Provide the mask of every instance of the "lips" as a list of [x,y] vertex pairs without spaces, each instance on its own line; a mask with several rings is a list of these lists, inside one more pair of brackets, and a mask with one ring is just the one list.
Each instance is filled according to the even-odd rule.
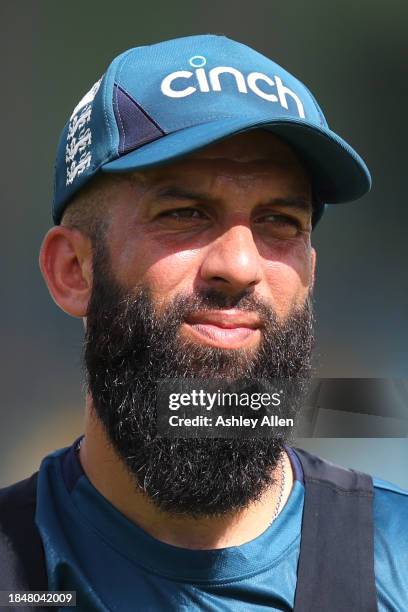
[[261,321],[259,317],[256,313],[246,312],[235,310],[224,310],[220,311],[200,311],[193,313],[186,318],[186,325],[189,331],[198,339],[202,342],[221,348],[241,348],[259,338],[260,333]]
[[232,310],[212,311],[200,311],[193,313],[187,317],[186,321],[190,324],[208,324],[227,329],[242,327],[253,329],[259,328],[261,324],[259,317],[256,313],[247,312],[231,309]]

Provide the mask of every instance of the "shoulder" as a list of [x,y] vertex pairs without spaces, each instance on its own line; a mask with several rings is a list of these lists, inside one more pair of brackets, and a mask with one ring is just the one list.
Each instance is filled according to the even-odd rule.
[[369,482],[370,490],[372,479],[373,499],[372,511],[374,543],[374,566],[379,612],[387,612],[393,610],[408,610],[408,491],[392,483],[370,475],[337,465],[299,449],[295,449],[308,471],[321,480],[325,480],[332,484],[335,482],[343,488],[343,484],[353,484],[353,475],[362,475],[365,483]]
[[408,576],[408,491],[403,489],[392,483],[373,476],[374,493],[373,512],[375,535],[377,541],[377,545],[384,549],[388,549],[393,556],[401,554],[404,557],[406,572]]
[[402,488],[395,484],[377,477],[376,476],[372,476],[374,488],[374,498],[379,508],[385,504],[395,504],[408,512],[408,490]]
[[5,487],[0,487],[0,503],[8,499],[16,497],[21,500],[28,496],[32,499],[33,495],[33,489],[35,493],[35,485],[38,475],[38,471],[28,477],[13,483]]
[[374,492],[373,509],[374,528],[375,570],[379,607],[380,612],[387,610],[401,609],[408,610],[408,491],[392,483],[373,477]]
[[392,483],[373,477],[374,492],[373,511],[374,526],[375,572],[380,612],[384,610],[404,609],[408,611],[408,491],[403,489]]
[[38,471],[31,475],[31,476],[5,487],[0,488],[0,509],[7,507],[10,503],[14,503],[20,506],[35,503],[36,491],[36,484],[38,475]]
[[36,486],[38,473],[4,488],[0,489],[0,566],[2,570],[0,577],[0,589],[26,590],[39,585],[43,588],[46,583],[42,547],[39,534],[34,521],[36,502]]
[[36,505],[36,490],[38,471],[31,476],[6,487],[0,489],[0,546],[6,542],[10,545],[11,542],[18,542],[22,540],[22,530],[27,528],[33,524]]
[[405,548],[408,561],[408,490],[403,489],[392,483],[373,476],[373,483],[374,493],[373,510],[374,526],[377,533],[377,537],[385,537],[390,540],[395,548],[399,548],[402,544]]

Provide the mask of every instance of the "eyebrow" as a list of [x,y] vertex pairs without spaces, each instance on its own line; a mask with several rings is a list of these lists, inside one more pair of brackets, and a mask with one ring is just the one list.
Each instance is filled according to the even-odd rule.
[[[209,202],[213,202],[217,200],[207,193],[191,191],[184,188],[173,186],[167,186],[158,190],[155,195],[155,198],[162,199],[168,199]],[[312,211],[313,206],[312,201],[303,196],[297,196],[293,197],[279,197],[273,198],[261,203],[261,206],[275,205],[279,205],[308,212]]]
[[211,201],[215,200],[208,194],[201,192],[195,192],[187,190],[186,189],[174,186],[168,186],[160,189],[156,192],[155,197],[163,199],[192,200]]

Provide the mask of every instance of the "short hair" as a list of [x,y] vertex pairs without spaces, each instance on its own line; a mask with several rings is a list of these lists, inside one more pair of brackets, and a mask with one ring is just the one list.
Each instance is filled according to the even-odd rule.
[[78,191],[68,203],[63,213],[61,221],[61,225],[80,231],[90,238],[92,245],[96,247],[96,243],[106,236],[106,232],[109,225],[111,202],[108,188],[113,180],[112,175],[100,172],[93,177],[87,184]]

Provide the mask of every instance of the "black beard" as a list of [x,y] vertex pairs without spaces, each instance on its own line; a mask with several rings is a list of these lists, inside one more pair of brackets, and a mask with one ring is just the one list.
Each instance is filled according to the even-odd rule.
[[[139,490],[143,491],[159,509],[173,514],[200,517],[218,516],[241,509],[260,498],[265,489],[274,482],[273,470],[290,435],[265,439],[163,438],[156,435],[157,416],[156,405],[157,380],[167,378],[219,378],[238,379],[309,378],[311,374],[311,357],[313,341],[313,318],[310,295],[301,308],[295,307],[283,323],[279,323],[272,308],[248,291],[232,297],[214,290],[192,295],[178,295],[160,315],[156,314],[148,290],[141,286],[130,294],[113,277],[106,245],[94,252],[93,289],[88,309],[84,355],[88,390],[92,397],[96,413],[102,423],[114,451],[124,463]],[[226,307],[254,311],[263,321],[262,337],[259,348],[250,351],[221,349],[197,344],[179,338],[180,327],[187,315],[198,309]]]

